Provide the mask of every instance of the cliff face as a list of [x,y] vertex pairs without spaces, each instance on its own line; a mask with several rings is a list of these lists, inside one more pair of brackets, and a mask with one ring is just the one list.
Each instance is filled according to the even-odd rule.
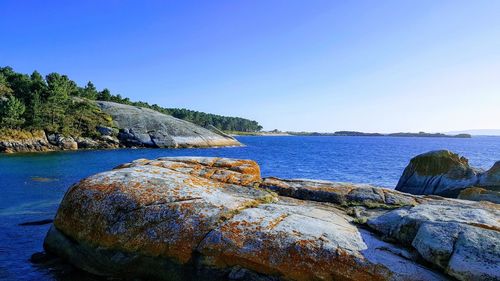
[[496,204],[411,195],[392,190],[363,185],[306,180],[261,179],[259,166],[251,160],[199,157],[175,157],[152,160],[142,159],[121,165],[113,170],[92,176],[81,181],[67,191],[44,243],[45,249],[84,270],[98,275],[159,280],[412,280],[499,280],[500,274],[497,269],[500,262],[500,234],[498,226],[499,210]]
[[105,113],[111,115],[116,125],[120,130],[118,137],[121,143],[127,146],[152,147],[200,147],[223,146],[233,146],[241,144],[233,138],[198,126],[192,123],[169,116],[150,109],[126,105],[110,102],[98,101],[97,104]]

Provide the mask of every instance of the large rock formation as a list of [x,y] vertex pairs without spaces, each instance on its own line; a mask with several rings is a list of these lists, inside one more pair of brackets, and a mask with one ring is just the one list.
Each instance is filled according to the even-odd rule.
[[217,158],[161,158],[154,160],[141,159],[82,180],[67,191],[44,243],[45,250],[60,256],[79,268],[98,275],[163,280],[445,280],[450,276],[461,280],[500,280],[500,273],[497,269],[500,259],[499,211],[497,205],[469,201],[417,196],[371,186],[306,180],[261,179],[259,167],[254,161]]
[[112,116],[113,119],[120,131],[118,135],[120,142],[126,146],[151,147],[199,147],[222,146],[233,146],[241,144],[233,138],[224,134],[206,129],[189,122],[172,117],[150,109],[115,103],[111,102],[97,101],[97,105],[106,113]]
[[500,187],[500,161],[496,163],[491,169],[485,172],[481,170],[469,166],[467,159],[444,149],[439,151],[433,151],[419,155],[411,159],[409,164],[405,169],[396,187],[396,190],[413,194],[433,194],[448,197],[457,197],[463,189],[473,187],[482,187],[490,190],[499,191]]

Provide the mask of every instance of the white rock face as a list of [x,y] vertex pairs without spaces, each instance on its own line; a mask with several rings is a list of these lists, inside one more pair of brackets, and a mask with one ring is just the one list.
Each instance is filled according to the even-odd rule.
[[223,146],[232,146],[241,145],[238,141],[231,137],[211,131],[196,125],[190,122],[182,120],[176,118],[150,109],[103,101],[97,101],[96,103],[104,113],[111,115],[117,127],[121,129],[118,136],[122,144],[128,146],[151,147],[200,147]]

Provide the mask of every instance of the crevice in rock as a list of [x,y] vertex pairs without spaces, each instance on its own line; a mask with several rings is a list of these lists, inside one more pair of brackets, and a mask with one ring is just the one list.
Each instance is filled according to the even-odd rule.
[[195,197],[191,198],[182,198],[177,200],[166,202],[154,202],[147,204],[141,205],[135,208],[131,209],[121,212],[120,217],[108,226],[111,228],[121,221],[124,217],[128,216],[131,213],[144,209],[151,207],[166,205],[169,205],[182,202],[198,200],[203,199],[202,197]]

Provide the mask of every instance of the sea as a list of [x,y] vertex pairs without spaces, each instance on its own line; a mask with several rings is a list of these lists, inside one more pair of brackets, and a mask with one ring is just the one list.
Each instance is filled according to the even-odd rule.
[[366,183],[381,187],[394,188],[405,167],[411,158],[419,154],[433,150],[447,149],[468,158],[471,165],[478,168],[487,169],[500,159],[500,137],[446,138],[392,137],[279,136],[242,136],[237,139],[245,145],[241,147],[186,149],[131,149],[75,151],[0,155],[0,280],[99,280],[81,273],[61,274],[61,270],[55,270],[49,266],[43,266],[31,263],[30,258],[32,254],[43,250],[43,240],[50,224],[21,226],[22,223],[52,219],[67,189],[81,179],[93,174],[109,170],[120,164],[141,158],[152,159],[165,156],[205,156],[224,157],[255,160],[260,166],[263,176],[273,176],[283,178],[302,178],[361,183]]

